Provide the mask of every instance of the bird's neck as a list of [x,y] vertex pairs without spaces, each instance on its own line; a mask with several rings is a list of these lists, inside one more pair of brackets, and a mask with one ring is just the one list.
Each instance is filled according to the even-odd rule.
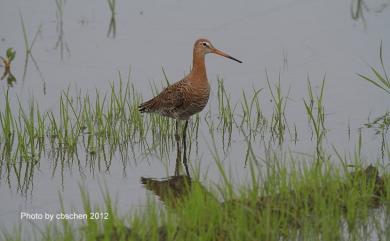
[[201,53],[194,51],[193,56],[193,66],[191,71],[191,75],[197,77],[193,79],[195,79],[198,81],[207,82],[206,68],[205,65],[205,55],[202,53]]

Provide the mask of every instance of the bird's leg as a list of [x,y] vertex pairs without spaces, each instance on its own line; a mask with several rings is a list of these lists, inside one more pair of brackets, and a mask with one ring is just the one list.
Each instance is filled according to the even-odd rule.
[[176,160],[175,171],[174,175],[177,176],[180,174],[180,168],[182,159],[181,158],[181,148],[180,144],[179,127],[179,120],[176,120],[175,137],[177,148],[177,156]]
[[183,164],[184,164],[187,176],[190,177],[188,166],[186,152],[187,154],[186,147],[186,133],[188,125],[188,120],[186,120],[185,125],[183,131],[183,138],[182,136],[183,140],[182,139],[183,143]]
[[180,141],[179,130],[179,120],[176,120],[176,126],[175,135],[175,139],[177,143]]
[[183,146],[184,150],[184,155],[186,152],[186,133],[188,125],[188,120],[186,120],[183,130],[182,137]]
[[176,141],[177,147],[177,155],[175,169],[174,175],[177,176],[180,174],[180,169],[182,160],[181,159],[181,148],[179,140]]

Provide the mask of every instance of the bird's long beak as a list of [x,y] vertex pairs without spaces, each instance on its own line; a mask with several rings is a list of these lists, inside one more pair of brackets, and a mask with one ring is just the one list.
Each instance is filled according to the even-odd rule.
[[239,60],[219,50],[215,48],[213,48],[212,51],[212,53],[217,54],[224,57],[231,59],[240,63],[241,63],[243,62]]

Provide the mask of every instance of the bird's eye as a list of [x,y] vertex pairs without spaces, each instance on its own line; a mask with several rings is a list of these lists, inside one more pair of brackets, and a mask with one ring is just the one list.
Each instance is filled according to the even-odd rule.
[[204,42],[202,42],[202,44],[204,47],[208,47],[208,43]]

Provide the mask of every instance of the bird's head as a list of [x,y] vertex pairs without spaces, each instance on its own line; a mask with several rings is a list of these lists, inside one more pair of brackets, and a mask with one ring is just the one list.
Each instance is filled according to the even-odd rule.
[[209,40],[205,39],[201,38],[203,39],[198,39],[195,43],[194,47],[194,51],[198,53],[199,54],[206,55],[204,54],[212,53],[225,57],[231,59],[240,63],[242,63],[243,62],[239,60],[219,50],[215,48]]

